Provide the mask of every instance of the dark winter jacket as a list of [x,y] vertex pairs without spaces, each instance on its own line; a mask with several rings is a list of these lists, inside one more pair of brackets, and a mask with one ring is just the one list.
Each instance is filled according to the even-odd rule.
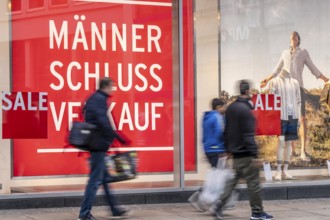
[[226,122],[224,138],[227,151],[233,154],[234,158],[249,157],[256,157],[258,153],[258,149],[255,140],[255,119],[252,113],[253,106],[252,105],[247,98],[238,97],[235,101],[228,106],[226,113]]
[[96,134],[91,147],[91,151],[107,151],[110,145],[115,138],[122,140],[120,136],[114,131],[107,115],[108,108],[107,101],[108,95],[102,91],[98,90],[90,96],[86,102],[84,110],[85,110],[85,121],[89,123],[94,124],[98,126],[98,130]]
[[204,113],[202,127],[203,125],[203,142],[204,152],[207,153],[220,153],[225,152],[223,137],[224,123],[224,119],[222,115],[217,111],[213,110],[215,111],[209,111]]

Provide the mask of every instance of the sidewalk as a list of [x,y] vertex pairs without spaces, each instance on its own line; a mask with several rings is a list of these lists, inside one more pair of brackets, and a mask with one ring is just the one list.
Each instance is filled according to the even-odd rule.
[[[274,216],[274,219],[289,220],[330,220],[330,199],[302,199],[300,200],[282,200],[264,201],[265,210]],[[160,204],[128,205],[123,206],[133,211],[133,215],[125,219],[144,220],[186,220],[190,219],[195,220],[200,220],[215,219],[210,213],[201,213],[192,208],[189,203],[172,203],[170,204]],[[78,214],[79,208],[75,207],[67,207],[69,208],[25,209],[0,210],[0,219],[7,220],[76,220]],[[239,201],[236,209],[225,211],[225,219],[232,220],[248,220],[250,217],[250,209],[248,201]],[[104,206],[100,206],[93,208],[93,214],[97,219],[102,220],[111,219],[108,208]]]

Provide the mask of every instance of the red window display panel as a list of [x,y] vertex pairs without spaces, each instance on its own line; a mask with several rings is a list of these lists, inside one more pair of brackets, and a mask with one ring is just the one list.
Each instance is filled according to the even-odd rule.
[[43,92],[38,93],[36,92],[8,92],[2,91],[2,97],[2,138],[7,139],[29,139],[38,138],[40,139],[47,138],[47,114],[48,110],[47,103],[47,93]]
[[258,95],[253,95],[252,100],[252,101],[254,105],[254,110],[253,112],[256,118],[256,135],[280,135],[281,133],[281,99],[279,95],[269,94],[256,94]]
[[[101,3],[95,2],[83,4],[69,4],[65,7],[57,8],[46,8],[43,14],[39,10],[35,17],[30,12],[24,19],[24,15],[12,15],[12,91],[48,92],[47,139],[35,139],[13,140],[13,176],[32,176],[86,174],[87,170],[85,157],[78,157],[74,149],[63,149],[70,122],[79,119],[83,102],[96,89],[99,79],[105,76],[113,78],[116,83],[113,95],[109,104],[109,115],[118,131],[122,132],[132,140],[131,149],[138,149],[139,161],[139,172],[166,172],[173,171],[173,105],[172,24],[172,2],[168,0],[147,1],[151,4],[125,4],[106,2]],[[185,87],[185,109],[194,109],[193,93],[192,48],[193,37],[191,25],[185,34],[190,40],[188,44],[190,49],[184,51],[185,55],[191,53],[185,62],[185,76],[187,80]],[[187,132],[185,136],[186,146],[186,170],[195,170],[194,119],[194,110],[189,110],[185,116]],[[192,5],[186,1],[187,12],[192,13]],[[193,17],[191,13],[191,18],[187,22],[191,24]]]

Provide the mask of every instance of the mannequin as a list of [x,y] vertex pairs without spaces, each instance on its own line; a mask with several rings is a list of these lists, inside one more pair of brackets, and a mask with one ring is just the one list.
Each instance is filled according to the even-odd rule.
[[279,94],[281,97],[281,134],[278,138],[277,159],[277,171],[274,180],[279,181],[283,179],[293,179],[293,177],[288,173],[288,169],[290,161],[290,157],[292,152],[292,147],[291,142],[298,139],[298,133],[297,135],[298,126],[298,122],[300,115],[301,100],[300,93],[300,89],[298,81],[291,77],[289,73],[286,69],[282,69],[279,75],[270,81],[269,91],[274,94]]

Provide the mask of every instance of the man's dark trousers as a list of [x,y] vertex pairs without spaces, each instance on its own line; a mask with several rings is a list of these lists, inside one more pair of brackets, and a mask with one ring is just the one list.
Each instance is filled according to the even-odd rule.
[[106,155],[106,152],[91,152],[90,162],[91,168],[89,180],[87,184],[83,201],[81,207],[79,218],[89,216],[93,203],[95,199],[98,188],[102,184],[105,192],[107,201],[112,211],[113,215],[118,215],[119,211],[117,207],[117,203],[115,198],[112,194],[106,180],[107,176],[109,175],[106,168],[104,159]]
[[241,177],[246,180],[249,193],[250,205],[253,213],[258,213],[262,212],[263,208],[262,201],[260,195],[261,189],[259,181],[259,167],[254,166],[252,162],[254,158],[252,157],[244,157],[240,158],[234,158],[233,167],[235,171],[235,178],[229,181],[226,185],[224,192],[221,196],[220,200],[221,204],[226,204],[226,202],[229,198],[231,194],[238,182]]

